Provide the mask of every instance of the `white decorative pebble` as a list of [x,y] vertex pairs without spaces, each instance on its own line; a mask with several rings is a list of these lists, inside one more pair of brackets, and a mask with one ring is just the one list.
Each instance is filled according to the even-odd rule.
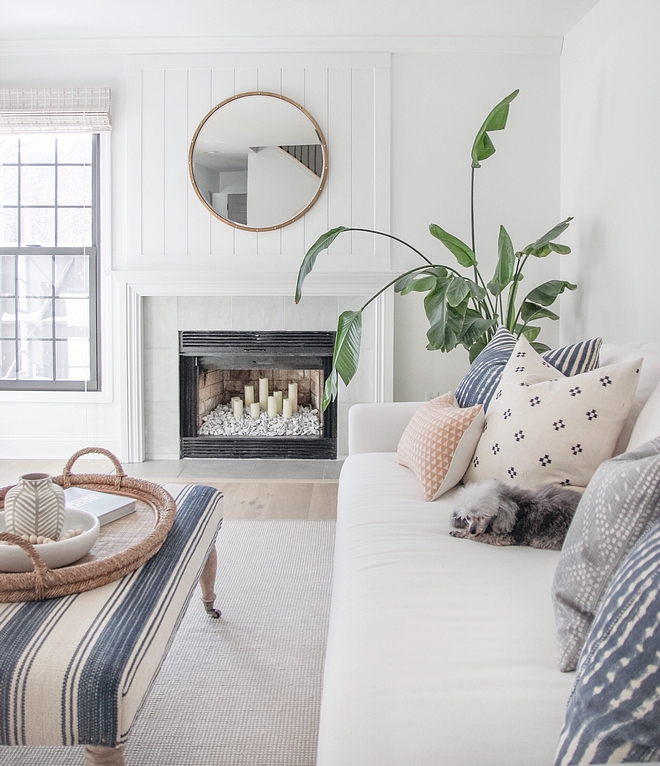
[[203,423],[199,430],[199,435],[230,436],[262,436],[266,437],[287,436],[320,436],[322,429],[318,410],[307,406],[300,406],[291,418],[285,419],[281,414],[269,419],[266,412],[262,412],[258,419],[253,419],[246,411],[240,419],[234,418],[230,405],[220,405],[203,418]]

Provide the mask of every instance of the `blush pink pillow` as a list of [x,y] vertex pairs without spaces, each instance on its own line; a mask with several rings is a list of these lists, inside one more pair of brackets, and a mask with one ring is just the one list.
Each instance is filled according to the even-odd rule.
[[420,482],[425,501],[435,500],[457,484],[466,472],[480,438],[485,418],[482,404],[462,409],[455,406],[453,393],[449,392],[422,405],[413,416],[401,438],[397,451],[397,462],[413,471]]

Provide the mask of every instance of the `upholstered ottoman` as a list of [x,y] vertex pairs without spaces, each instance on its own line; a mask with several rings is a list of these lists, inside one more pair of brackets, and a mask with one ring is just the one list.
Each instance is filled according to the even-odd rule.
[[177,517],[161,550],[139,569],[119,580],[88,592],[43,601],[0,605],[0,745],[85,745],[86,764],[124,764],[122,751],[134,718],[154,681],[195,588],[201,577],[204,605],[212,612],[216,557],[214,543],[222,518],[222,494],[216,489],[200,485],[166,485],[177,502]]

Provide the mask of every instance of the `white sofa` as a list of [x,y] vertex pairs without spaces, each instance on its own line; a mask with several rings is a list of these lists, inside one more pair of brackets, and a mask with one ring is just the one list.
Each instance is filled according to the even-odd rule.
[[[434,502],[425,502],[414,472],[397,464],[395,451],[401,434],[419,403],[355,405],[349,413],[349,455],[343,467],[339,487],[333,591],[320,720],[317,766],[551,766],[575,674],[558,672],[551,586],[560,552],[518,547],[494,547],[448,536],[453,490]],[[643,383],[645,399],[657,384],[648,377]],[[653,374],[660,375],[660,363]]]

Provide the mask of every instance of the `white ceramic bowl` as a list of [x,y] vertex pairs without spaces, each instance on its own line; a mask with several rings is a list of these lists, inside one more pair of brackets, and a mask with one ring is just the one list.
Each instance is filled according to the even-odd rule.
[[[67,508],[63,528],[65,532],[71,529],[83,529],[82,534],[71,538],[44,544],[35,544],[34,547],[47,566],[52,569],[68,565],[85,556],[91,549],[98,537],[100,527],[98,518],[89,512],[79,509]],[[0,572],[30,572],[34,569],[32,561],[24,550],[16,545],[2,545],[0,547]],[[4,512],[0,512],[0,532],[6,532]]]

